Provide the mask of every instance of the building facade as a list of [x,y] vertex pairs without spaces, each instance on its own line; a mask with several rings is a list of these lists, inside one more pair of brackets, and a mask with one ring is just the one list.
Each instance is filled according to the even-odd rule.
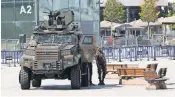
[[[99,36],[100,18],[100,1],[98,0],[1,0],[1,9],[2,14],[1,23],[1,38],[4,39],[17,39],[19,38],[19,34],[26,34],[28,38],[32,34],[34,26],[43,20],[44,15],[48,15],[42,12],[47,12],[50,10],[65,10],[69,9],[74,11],[75,17],[75,21],[80,22],[81,28],[83,32],[83,33],[92,34],[96,34],[94,35]],[[97,40],[99,40],[98,37],[97,38]]]

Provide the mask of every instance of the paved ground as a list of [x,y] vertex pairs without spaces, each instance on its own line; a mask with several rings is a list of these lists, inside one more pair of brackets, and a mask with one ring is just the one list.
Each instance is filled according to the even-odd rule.
[[[71,90],[70,87],[70,81],[66,80],[43,80],[42,85],[40,88],[31,88],[31,90],[21,90],[20,87],[18,80],[19,67],[11,67],[1,66],[1,96],[160,96],[167,96],[165,97],[173,96],[173,95],[175,92],[175,75],[174,77],[175,69],[175,61],[163,59],[162,59],[158,62],[159,64],[157,69],[158,71],[160,67],[168,67],[167,76],[167,77],[171,79],[166,82],[167,84],[168,89],[166,90],[155,90],[149,91],[145,89],[145,85],[118,85],[118,79],[107,79],[105,80],[106,84],[105,86],[101,86],[95,85],[97,86],[91,86],[87,88],[83,88],[80,90]],[[94,70],[93,81],[95,84],[98,84],[97,74],[95,70],[96,70],[96,66],[94,66]],[[153,63],[151,62],[141,61],[143,62],[132,62],[135,63],[140,63],[140,67],[146,67],[146,63]]]

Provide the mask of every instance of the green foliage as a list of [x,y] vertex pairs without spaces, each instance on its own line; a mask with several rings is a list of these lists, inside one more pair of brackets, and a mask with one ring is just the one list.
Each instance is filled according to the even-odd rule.
[[175,3],[172,3],[173,14],[175,15]]
[[156,2],[159,0],[144,0],[144,4],[140,6],[141,8],[141,12],[139,14],[142,21],[144,21],[148,23],[148,37],[151,37],[150,29],[149,24],[151,22],[155,22],[157,19],[160,12],[157,11],[157,9]]
[[175,24],[174,24],[172,25],[171,26],[172,30],[175,30]]
[[107,0],[106,6],[104,10],[104,14],[103,12],[104,16],[104,19],[111,22],[115,22],[122,23],[126,20],[126,16],[125,13],[126,13],[124,9],[124,6],[119,2],[115,0]]
[[172,16],[172,13],[170,12],[168,12],[168,17]]
[[150,22],[155,22],[157,20],[159,12],[157,12],[156,2],[159,0],[144,0],[145,3],[142,5],[141,6],[141,12],[139,14],[141,18],[141,20],[142,20],[149,23]]
[[[173,12],[171,13],[172,12],[168,12],[168,17],[175,16],[175,3],[172,3],[172,6]],[[174,31],[175,29],[175,24],[173,24],[171,25],[170,26]]]

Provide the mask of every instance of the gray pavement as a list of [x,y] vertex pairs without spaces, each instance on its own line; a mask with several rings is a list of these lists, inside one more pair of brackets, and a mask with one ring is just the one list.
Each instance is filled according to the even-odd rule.
[[[4,65],[1,65],[1,96],[160,96],[158,97],[163,96],[170,97],[170,96],[174,97],[173,94],[175,94],[175,75],[174,77],[175,69],[175,61],[171,60],[163,59],[158,60],[160,61],[148,62],[146,61],[132,62],[134,65],[134,63],[138,63],[140,64],[139,67],[146,67],[146,64],[149,63],[159,63],[157,70],[159,70],[160,67],[168,67],[167,76],[171,80],[166,81],[168,90],[146,90],[146,86],[144,85],[118,85],[118,79],[106,79],[105,81],[106,85],[104,86],[98,86],[98,81],[97,77],[96,66],[94,62],[93,78],[93,82],[97,85],[96,86],[92,86],[84,88],[83,88],[80,90],[71,90],[70,83],[70,81],[68,80],[53,80],[51,79],[43,80],[40,88],[33,88],[33,87],[29,90],[22,90],[20,89],[20,85],[18,80],[18,76],[20,68],[18,67],[8,67]],[[122,62],[125,63],[127,62]]]

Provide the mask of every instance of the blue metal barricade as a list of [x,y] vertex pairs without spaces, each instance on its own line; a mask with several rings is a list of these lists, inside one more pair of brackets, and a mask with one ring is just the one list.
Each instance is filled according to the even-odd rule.
[[6,56],[7,57],[12,57],[12,63],[17,64],[19,63],[19,59],[22,57],[23,53],[24,52],[20,50],[16,51],[8,51],[4,50],[2,51],[1,52],[1,64],[7,64]]
[[123,59],[127,59],[131,61],[138,61],[143,59],[147,59],[148,61],[152,59],[152,60],[156,60],[156,58],[168,58],[175,59],[175,46],[133,46],[131,47],[103,47],[103,51],[105,52],[106,59],[108,60],[112,58],[112,59],[120,61]]
[[[126,59],[132,61],[138,61],[143,59],[152,60],[156,60],[158,58],[170,58],[175,60],[175,46],[133,46],[131,47],[104,47],[102,48],[104,53],[105,53],[105,54],[107,61],[111,61],[109,60],[111,59],[119,61],[122,61],[122,59]],[[18,64],[19,63],[19,59],[22,57],[23,53],[24,52],[20,50],[16,51],[10,51],[2,50],[1,53],[1,64],[7,64],[7,62],[6,57],[11,56],[13,60],[12,60],[14,64]]]

